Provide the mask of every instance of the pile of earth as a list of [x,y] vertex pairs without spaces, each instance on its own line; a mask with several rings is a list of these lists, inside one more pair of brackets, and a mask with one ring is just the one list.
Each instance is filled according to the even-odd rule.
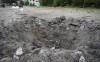
[[[83,58],[83,62],[99,62],[100,60],[100,25],[100,21],[93,20],[89,21],[81,19],[69,18],[67,19],[63,16],[59,17],[49,20],[41,19],[37,17],[31,16],[25,16],[20,19],[17,19],[20,21],[14,21],[10,23],[6,24],[5,25],[5,21],[0,21],[0,62],[81,62],[81,58]],[[19,49],[17,48],[22,48],[22,54],[15,57],[16,51]]]

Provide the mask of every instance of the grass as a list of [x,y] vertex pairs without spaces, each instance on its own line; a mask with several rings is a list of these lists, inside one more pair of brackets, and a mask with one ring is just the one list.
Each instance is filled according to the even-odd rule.
[[[57,8],[67,9],[71,9],[75,10],[73,9],[77,10],[75,9],[82,10],[95,10],[100,11],[100,9],[98,8],[93,8],[89,7],[85,8],[81,8],[77,6],[66,6],[64,7],[56,7]],[[28,6],[26,7],[38,8],[54,8],[54,7],[44,6],[37,7],[35,6]]]

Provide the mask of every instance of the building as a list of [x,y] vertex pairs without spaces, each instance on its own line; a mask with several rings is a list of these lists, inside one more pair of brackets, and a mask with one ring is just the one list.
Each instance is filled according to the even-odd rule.
[[26,1],[27,3],[28,1],[29,5],[37,5],[38,2],[39,4],[39,0],[22,0],[24,3],[24,5]]
[[28,0],[30,6],[31,5],[35,5],[40,2],[39,1],[39,0]]

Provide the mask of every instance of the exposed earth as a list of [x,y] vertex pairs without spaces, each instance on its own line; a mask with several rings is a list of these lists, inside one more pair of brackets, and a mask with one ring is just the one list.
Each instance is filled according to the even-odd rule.
[[12,9],[11,7],[8,7],[4,8],[0,8],[0,62],[99,62],[100,60],[100,11],[98,10],[85,10],[66,8],[52,8],[54,7],[48,8],[40,8],[24,7],[24,10],[18,9]]

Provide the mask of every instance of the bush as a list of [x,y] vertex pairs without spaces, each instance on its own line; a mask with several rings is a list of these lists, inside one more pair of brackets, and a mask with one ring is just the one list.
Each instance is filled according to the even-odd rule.
[[83,2],[85,1],[81,0],[72,0],[72,5],[79,6],[83,5]]
[[25,5],[29,5],[29,2],[27,1],[26,0]]
[[89,7],[93,6],[91,7],[98,7],[96,8],[100,7],[99,3],[100,5],[100,0],[39,0],[42,7],[43,6],[56,6],[54,7],[59,6],[63,6],[61,7],[68,5],[79,6],[84,7],[88,6]]
[[54,0],[53,3],[53,5],[54,7],[59,6],[59,0]]

